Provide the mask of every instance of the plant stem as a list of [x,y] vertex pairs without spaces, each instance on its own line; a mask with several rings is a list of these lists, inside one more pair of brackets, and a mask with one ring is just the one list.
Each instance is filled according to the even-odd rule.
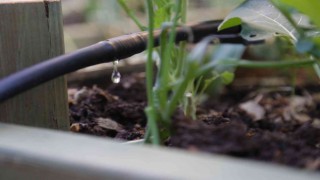
[[185,92],[187,88],[190,81],[191,80],[196,77],[194,73],[192,73],[194,69],[198,69],[196,67],[192,66],[192,64],[187,67],[189,69],[185,72],[190,72],[184,76],[186,77],[181,77],[181,78],[177,80],[180,81],[177,86],[177,88],[174,92],[171,98],[167,103],[165,114],[165,117],[168,118],[170,117],[176,108],[180,100],[185,96]]
[[[179,43],[179,51],[180,51],[178,55],[179,56],[177,64],[177,67],[175,75],[177,76],[181,75],[182,70],[185,65],[186,51],[186,42],[184,41]],[[181,3],[181,23],[184,24],[186,23],[187,15],[187,9],[188,1],[186,0],[182,0]],[[190,34],[189,36],[191,36]]]
[[157,99],[157,103],[156,105],[158,109],[158,110],[162,111],[165,107],[166,101],[167,101],[167,97],[166,84],[169,84],[164,81],[164,74],[168,74],[169,73],[167,68],[164,68],[165,64],[166,61],[169,61],[169,59],[167,60],[165,58],[164,53],[166,52],[167,44],[167,37],[168,33],[167,29],[162,29],[160,37],[160,61],[161,61],[159,66],[156,83],[154,91]]
[[181,21],[184,25],[186,23],[187,17],[187,12],[188,0],[182,0],[181,3]]
[[153,87],[153,56],[152,58],[154,43],[154,37],[153,33],[154,27],[154,17],[153,4],[153,0],[146,0],[148,15],[148,34],[147,53],[146,74],[146,86],[147,92],[148,106],[145,110],[147,116],[148,122],[148,128],[150,128],[150,137],[147,137],[146,142],[148,142],[148,140],[151,136],[151,143],[155,145],[159,145],[160,143],[159,133],[157,125],[157,118],[155,110],[154,102]]
[[146,130],[147,134],[146,132],[145,142],[147,143],[152,142],[153,145],[160,145],[160,139],[159,128],[157,124],[157,115],[154,108],[155,107],[149,106],[145,109],[145,112],[147,116],[148,120],[148,129]]
[[152,89],[153,85],[153,56],[152,58],[154,43],[154,38],[153,34],[154,24],[153,0],[146,0],[147,5],[148,17],[148,35],[147,50],[147,54],[146,73],[146,79],[147,89],[148,105],[154,106],[153,97],[153,93]]
[[173,24],[169,35],[169,39],[167,43],[167,47],[163,50],[165,50],[165,52],[163,52],[163,59],[161,59],[162,63],[162,69],[160,69],[161,73],[161,75],[160,84],[165,86],[167,85],[169,81],[169,77],[170,55],[174,47],[175,43],[176,32],[175,30],[178,24],[179,16],[180,18],[181,4],[182,4],[181,1],[183,0],[178,0],[176,4],[176,7],[175,16],[173,20]]
[[[181,12],[182,0],[178,0],[176,3],[175,10],[175,15],[173,19],[173,23],[171,27],[170,28],[169,37],[167,40],[167,36],[168,32],[167,31],[168,27],[164,27],[162,33],[161,32],[160,45],[160,53],[161,61],[158,74],[155,90],[158,104],[154,105],[157,107],[160,107],[160,111],[166,110],[167,108],[165,107],[168,100],[168,93],[169,95],[168,89],[169,91],[168,85],[171,84],[170,79],[170,68],[170,63],[172,59],[171,53],[175,47],[176,28],[178,24],[178,21],[181,15]],[[168,116],[162,116],[162,121],[164,121],[169,122],[170,120]],[[165,112],[161,114],[167,114]]]
[[312,59],[300,60],[291,61],[293,60],[272,61],[258,61],[260,62],[255,61],[245,60],[240,60],[226,59],[218,63],[214,63],[208,64],[202,67],[197,73],[197,75],[201,75],[205,72],[207,72],[211,71],[214,67],[221,66],[244,67],[242,68],[290,68],[295,67],[310,66],[320,62]]
[[118,0],[118,2],[122,8],[123,8],[126,13],[135,23],[139,28],[139,29],[143,31],[147,29],[146,27],[142,25],[136,16],[133,12],[127,5],[124,1],[125,0]]
[[[294,67],[298,67],[302,66],[311,65],[315,63],[315,61],[313,60],[298,60],[294,61],[290,60],[274,61],[261,61],[261,62],[245,60],[239,60],[241,61],[231,62],[230,61],[230,65],[241,67],[250,68],[277,68]],[[222,65],[229,65],[228,62],[228,60],[225,60],[225,61],[220,64]]]

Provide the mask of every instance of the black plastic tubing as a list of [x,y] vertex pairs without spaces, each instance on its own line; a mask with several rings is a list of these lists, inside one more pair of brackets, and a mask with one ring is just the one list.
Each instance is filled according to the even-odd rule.
[[[22,92],[37,86],[43,83],[63,75],[88,66],[109,62],[116,60],[120,60],[141,52],[146,49],[147,41],[147,32],[140,32],[117,37],[104,41],[103,41],[76,51],[72,53],[59,56],[34,65],[12,74],[0,80],[0,103]],[[187,40],[191,30],[193,37],[193,42],[197,42],[209,35],[217,35],[217,37],[221,43],[241,43],[239,44],[258,43],[256,42],[249,42],[241,38],[238,34],[241,30],[240,26],[235,27],[219,32],[218,32],[217,28],[222,21],[210,21],[185,27],[178,27],[177,29],[176,42]],[[161,30],[154,31],[155,39],[155,46],[159,46],[159,38]]]

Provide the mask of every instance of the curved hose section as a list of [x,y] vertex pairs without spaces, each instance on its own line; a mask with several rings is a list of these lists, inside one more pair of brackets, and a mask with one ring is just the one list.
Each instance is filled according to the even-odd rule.
[[[76,51],[72,53],[56,57],[45,61],[22,70],[12,74],[0,80],[0,102],[4,101],[20,93],[60,76],[91,65],[109,62],[126,58],[143,51],[146,49],[147,39],[147,32],[140,32],[117,37],[104,41],[98,43]],[[221,43],[238,43],[245,44],[262,42],[249,42],[241,38],[239,34],[241,30],[240,26],[235,27],[219,32],[217,29],[221,21],[212,21],[189,26],[191,27],[194,39],[194,42],[198,42],[204,37],[209,35],[216,34]],[[185,28],[178,27],[177,31],[176,42],[188,40],[188,35],[191,32],[187,32]],[[159,46],[159,38],[161,30],[154,31],[155,41],[155,46]]]

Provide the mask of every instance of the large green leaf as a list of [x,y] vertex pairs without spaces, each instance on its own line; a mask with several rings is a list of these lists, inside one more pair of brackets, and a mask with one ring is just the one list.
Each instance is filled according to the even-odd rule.
[[[241,33],[244,38],[251,40],[264,39],[276,34],[279,35],[283,35],[291,37],[295,42],[298,38],[298,34],[295,29],[287,19],[282,15],[280,11],[276,8],[267,0],[247,0],[229,14],[222,23],[219,28],[221,30],[229,27],[233,25],[237,25],[238,21],[236,18],[240,18],[242,22],[242,31]],[[308,21],[306,17],[301,15],[294,16],[294,18],[298,24],[307,24]]]
[[310,20],[319,28],[320,28],[320,20],[319,16],[320,4],[320,0],[282,0],[272,0],[274,1],[278,1],[285,4],[295,8],[296,9],[302,13],[303,13],[309,16]]
[[320,51],[319,53],[320,44],[318,39],[320,34],[319,30],[320,26],[320,19],[317,12],[320,8],[320,1],[318,0],[299,1],[295,0],[272,0],[273,3],[285,14],[298,11],[307,15],[314,24],[315,25],[310,25],[305,29],[300,29],[299,32],[301,35],[297,43],[296,44],[297,51],[301,53],[309,53],[316,57],[320,57]]
[[225,21],[219,26],[219,30],[221,30],[229,28],[234,26],[241,25],[242,21],[239,17],[233,17]]

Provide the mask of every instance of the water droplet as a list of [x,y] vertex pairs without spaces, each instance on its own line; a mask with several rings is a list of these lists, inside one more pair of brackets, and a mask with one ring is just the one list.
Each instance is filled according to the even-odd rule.
[[118,65],[119,61],[120,60],[116,60],[114,61],[113,62],[114,67],[115,66]]
[[121,78],[121,75],[119,71],[115,70],[112,72],[111,79],[113,83],[119,83]]
[[114,61],[113,62],[113,71],[111,77],[112,82],[115,83],[119,83],[121,78],[121,75],[117,68],[117,66],[119,62],[120,61],[116,60]]

